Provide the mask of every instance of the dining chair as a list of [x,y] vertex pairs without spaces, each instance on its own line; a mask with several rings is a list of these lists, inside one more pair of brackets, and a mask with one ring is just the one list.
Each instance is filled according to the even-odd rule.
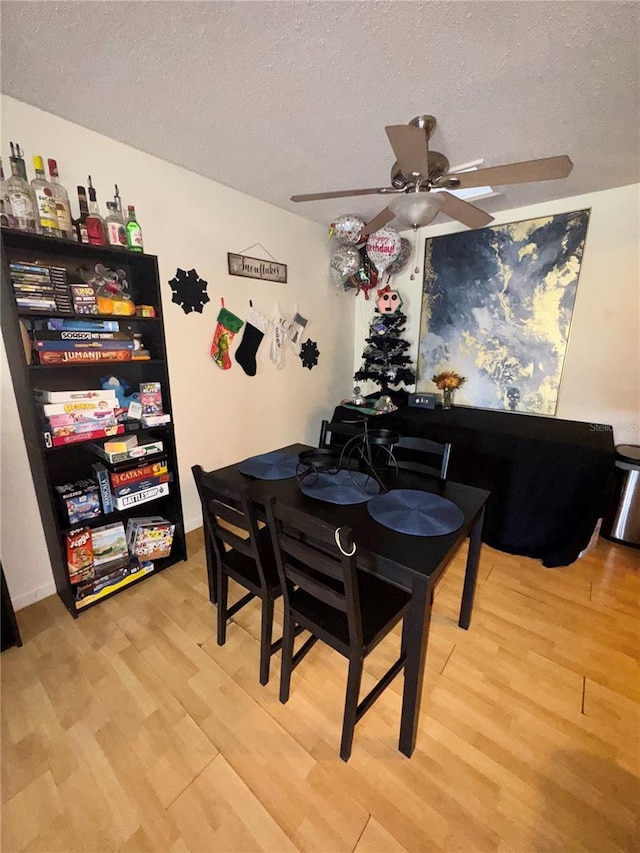
[[[209,577],[210,589],[215,586],[217,606],[217,645],[225,645],[227,622],[255,597],[262,601],[260,653],[260,684],[268,684],[271,656],[282,646],[282,639],[272,643],[274,601],[282,594],[270,534],[266,527],[259,529],[256,513],[246,488],[234,489],[216,479],[215,473],[205,472],[200,465],[194,465],[192,471],[200,497],[205,533],[215,560],[208,560],[208,574],[215,570],[215,578]],[[228,583],[230,578],[249,591],[234,604],[228,607]],[[231,528],[247,533],[244,538]]]
[[333,435],[341,437],[342,440],[336,443],[344,445],[348,440],[361,435],[366,431],[367,423],[366,418],[360,416],[352,421],[346,422],[332,422],[322,419],[318,447],[324,449],[330,447]]
[[451,442],[442,443],[422,438],[402,436],[393,444],[393,453],[398,469],[412,471],[445,480],[447,476],[451,450]]
[[[349,663],[340,752],[340,758],[347,762],[351,754],[355,725],[393,679],[404,669],[407,657],[404,622],[400,657],[363,699],[358,702],[365,658],[406,614],[411,595],[371,575],[358,572],[356,566],[356,547],[349,527],[336,528],[310,514],[271,499],[267,506],[268,527],[271,531],[284,604],[284,628],[279,701],[286,703],[289,697],[292,672],[319,639],[348,659]],[[294,640],[300,626],[312,634],[294,655]]]

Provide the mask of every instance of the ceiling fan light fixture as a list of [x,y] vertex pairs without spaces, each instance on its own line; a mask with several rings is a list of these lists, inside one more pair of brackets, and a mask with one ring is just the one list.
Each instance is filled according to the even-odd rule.
[[389,202],[388,206],[393,212],[396,218],[404,225],[410,227],[422,227],[430,224],[441,210],[443,202],[437,194],[426,193],[412,193],[408,195],[403,195]]

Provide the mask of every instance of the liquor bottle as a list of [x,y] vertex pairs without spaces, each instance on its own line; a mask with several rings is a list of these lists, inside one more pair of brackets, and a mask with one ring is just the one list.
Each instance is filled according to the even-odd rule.
[[109,212],[104,221],[108,246],[110,246],[127,249],[127,235],[123,219],[117,208],[117,204],[115,201],[105,203]]
[[18,145],[14,151],[14,144],[10,143],[12,155],[10,159],[12,175],[5,183],[5,192],[8,196],[11,213],[14,219],[14,228],[34,233],[38,233],[37,209],[33,192],[27,181],[22,175],[27,173],[24,170],[24,162],[19,156],[20,150]]
[[28,183],[28,181],[25,162],[23,158],[23,151],[17,143],[10,142],[11,154],[11,159],[16,161],[18,168],[18,176]]
[[91,177],[89,174],[88,179],[89,205],[89,214],[86,220],[88,242],[93,245],[106,245],[104,221],[99,212],[96,191],[92,183]]
[[0,159],[0,223],[3,227],[16,228],[17,226],[15,218],[13,215],[9,191],[6,185],[1,157]]
[[59,181],[57,162],[53,159],[48,159],[48,165],[50,178],[50,182],[53,187],[58,226],[61,236],[71,240],[76,239],[75,231],[73,226],[69,201],[68,194],[64,187]]
[[119,189],[116,183],[115,186],[114,201],[116,205],[117,211],[124,222],[123,212],[122,207],[122,201],[120,195]]
[[89,243],[87,228],[87,219],[89,215],[89,210],[87,202],[86,191],[84,187],[79,185],[77,189],[80,213],[78,220],[76,220],[76,228],[78,241],[85,244]]
[[126,225],[127,237],[127,246],[130,251],[142,253],[143,251],[143,247],[142,230],[136,219],[135,208],[133,205],[128,205],[128,220]]
[[41,233],[49,236],[60,237],[53,186],[47,181],[45,176],[43,158],[39,155],[33,155],[33,161],[36,177],[31,181],[31,185],[35,193],[39,220],[39,224]]

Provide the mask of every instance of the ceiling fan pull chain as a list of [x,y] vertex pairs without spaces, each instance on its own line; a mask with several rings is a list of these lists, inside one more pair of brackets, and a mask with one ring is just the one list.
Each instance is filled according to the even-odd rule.
[[415,280],[415,276],[421,271],[418,265],[418,229],[417,225],[413,225],[414,235],[414,269],[410,276],[410,280]]

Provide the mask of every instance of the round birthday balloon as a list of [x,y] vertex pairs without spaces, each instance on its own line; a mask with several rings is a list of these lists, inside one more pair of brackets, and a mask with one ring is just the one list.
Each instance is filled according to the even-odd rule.
[[401,242],[400,235],[393,229],[386,227],[370,235],[367,241],[366,250],[368,256],[376,268],[380,279],[391,263],[397,259],[400,252]]
[[332,225],[333,236],[335,236],[341,244],[346,245],[355,246],[360,240],[362,232],[365,227],[365,223],[361,218],[354,214],[349,214],[338,217]]

